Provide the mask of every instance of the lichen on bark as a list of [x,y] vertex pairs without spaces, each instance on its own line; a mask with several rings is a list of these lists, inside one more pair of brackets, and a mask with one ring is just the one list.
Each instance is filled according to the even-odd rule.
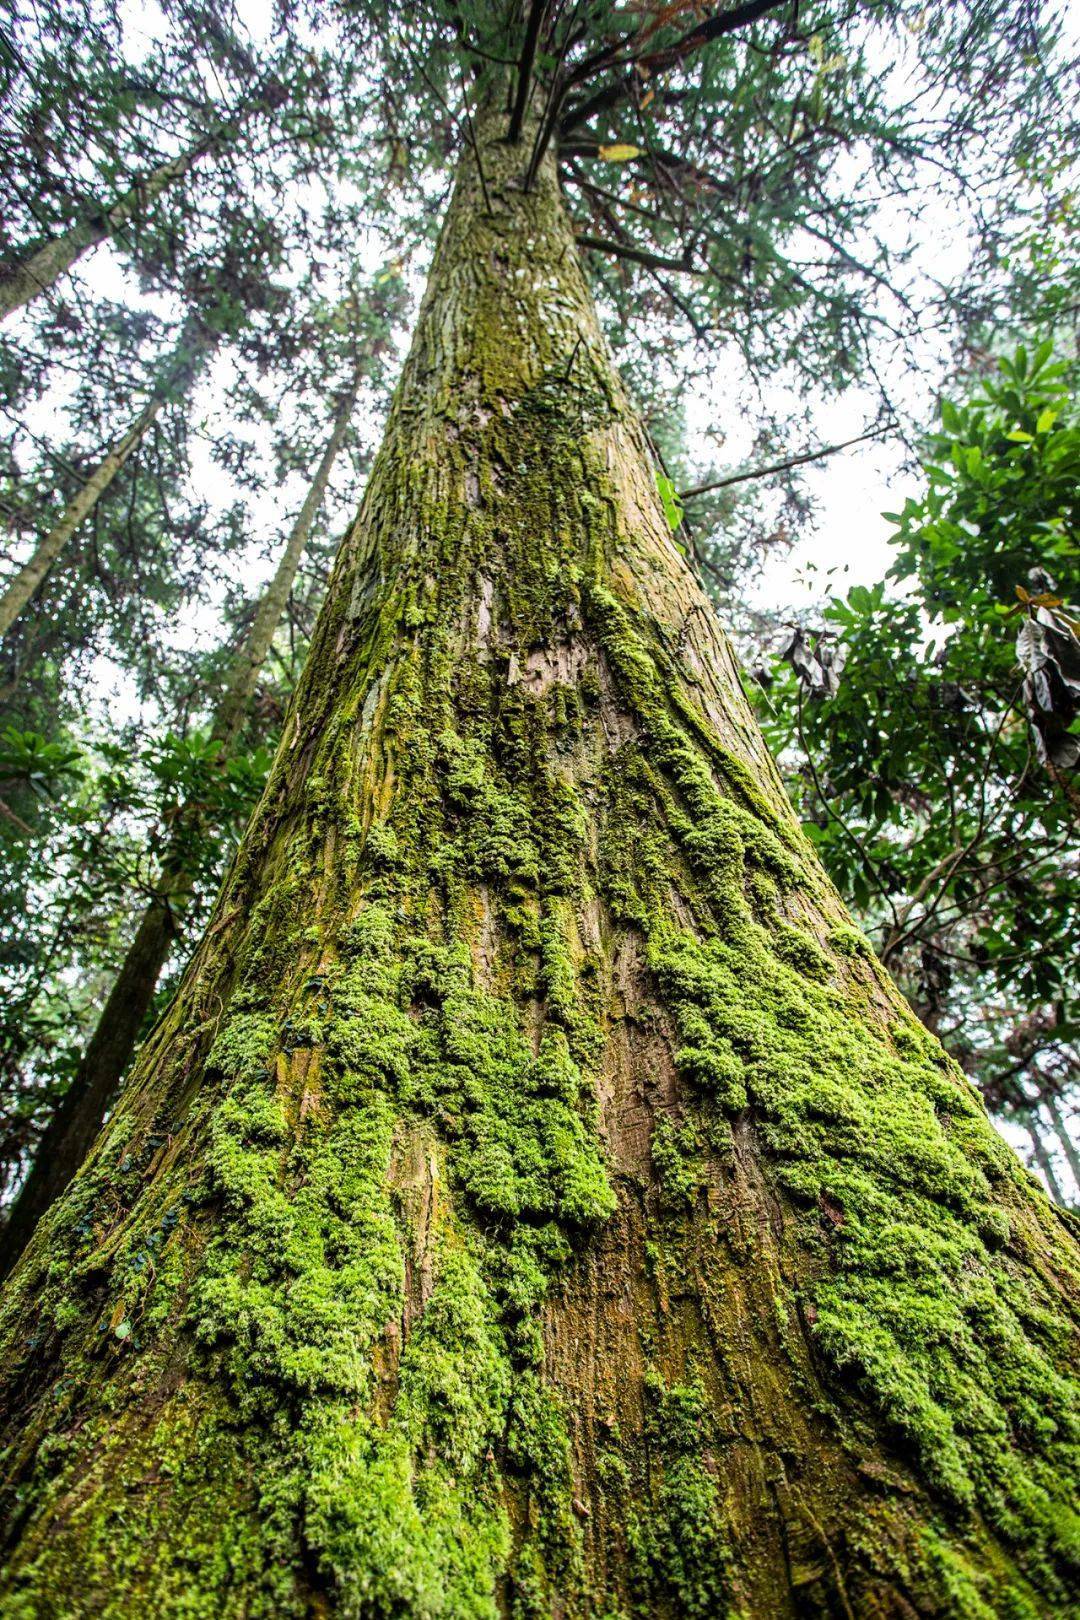
[[1076,1603],[1075,1243],[988,1123],[971,1088],[895,995],[805,844],[745,702],[731,653],[666,528],[643,432],[606,355],[549,162],[526,193],[523,152],[480,123],[486,190],[465,158],[372,484],[345,543],[268,786],[201,946],[88,1165],[39,1232],[2,1301],[8,1533],[0,1613],[413,1616],[1040,1615]]

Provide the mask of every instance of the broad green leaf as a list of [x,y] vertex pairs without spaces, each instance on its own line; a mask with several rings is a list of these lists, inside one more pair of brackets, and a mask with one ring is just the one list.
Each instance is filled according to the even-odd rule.
[[656,476],[657,487],[669,527],[674,532],[680,527],[683,517],[683,508],[673,481],[661,471],[657,471]]

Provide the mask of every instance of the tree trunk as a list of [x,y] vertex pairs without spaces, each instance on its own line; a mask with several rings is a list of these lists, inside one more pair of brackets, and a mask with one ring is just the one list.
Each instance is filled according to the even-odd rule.
[[69,504],[60,519],[38,545],[31,556],[0,595],[0,636],[5,635],[29,604],[55,562],[85,519],[89,516],[140,443],[179,383],[192,381],[199,362],[215,343],[215,337],[193,318],[186,324],[180,341],[163,379],[124,435],[114,444]]
[[[190,897],[192,882],[182,854],[184,834],[190,831],[198,812],[189,810],[174,834],[171,850],[165,856],[157,891],[144,912],[72,1082],[41,1139],[31,1170],[0,1233],[0,1279],[8,1275],[45,1211],[66,1188],[86,1156],[115,1097],[153,1003],[159,979],[177,935],[177,909]],[[322,503],[333,465],[347,432],[356,395],[353,388],[339,407],[334,427],[301,510],[273,576],[256,610],[253,623],[234,661],[211,725],[227,755],[237,740],[288,597],[315,518]]]
[[227,127],[222,125],[205,135],[184,153],[163,163],[138,180],[110,206],[77,220],[68,230],[46,242],[32,254],[0,275],[0,321],[48,290],[88,251],[111,237],[126,224],[146,211],[161,192],[186,173],[197,159],[212,148]]
[[173,1006],[144,1047],[124,1096],[79,1176],[41,1225],[3,1295],[9,1537],[4,1589],[20,1614],[283,1616],[962,1616],[1063,1613],[1076,1602],[1075,1240],[989,1123],[975,1091],[908,1010],[848,920],[787,804],[711,609],[667,532],[644,434],[604,350],[549,157],[527,194],[519,183],[529,154],[478,126],[484,180],[464,161],[381,454],[337,567],[267,789]]
[[175,935],[172,912],[166,900],[155,897],[145,911],[73,1079],[43,1135],[33,1164],[0,1233],[0,1277],[5,1277],[21,1253],[44,1212],[65,1187],[90,1150],[151,1005],[154,990]]
[[1028,1133],[1032,1146],[1032,1159],[1044,1178],[1051,1198],[1059,1205],[1064,1206],[1067,1202],[1059,1182],[1043,1136],[1037,1110],[1033,1109],[1021,1116]]
[[354,382],[339,404],[332,430],[312,482],[271,581],[259,602],[252,624],[232,665],[212,725],[213,735],[222,741],[227,751],[234,744],[247,716],[261,672],[288,601],[313,523],[322,505],[334,465],[347,435],[355,405],[358,382]]
[[[1047,1097],[1047,1106],[1053,1122],[1055,1136],[1061,1148],[1076,1186],[1080,1189],[1080,1159],[1075,1146],[1069,1124],[1063,1113],[1058,1096],[1051,1092]],[[1072,1204],[1072,1199],[1064,1201]]]

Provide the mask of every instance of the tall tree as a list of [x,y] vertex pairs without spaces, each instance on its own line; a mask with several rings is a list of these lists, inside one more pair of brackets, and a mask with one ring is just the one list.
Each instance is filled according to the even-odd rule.
[[[198,879],[190,846],[207,814],[203,802],[179,805],[154,892],[144,910],[73,1080],[41,1139],[34,1163],[0,1233],[0,1275],[7,1275],[43,1213],[68,1184],[98,1134],[152,1005],[160,976],[178,935],[178,919]],[[338,405],[333,428],[306,497],[225,682],[210,727],[211,740],[225,765],[244,726],[260,675],[292,588],[313,524],[322,505],[335,462],[348,434],[359,381],[357,377]]]
[[309,145],[317,123],[293,126],[281,112],[295,95],[298,109],[310,97],[320,69],[314,52],[302,59],[289,32],[277,36],[284,48],[259,56],[238,36],[225,12],[195,5],[170,5],[166,24],[138,61],[131,36],[146,38],[132,17],[123,17],[113,5],[86,0],[77,24],[66,7],[47,0],[44,5],[12,9],[11,42],[18,52],[4,128],[3,225],[0,229],[0,322],[44,294],[51,294],[91,249],[111,241],[145,273],[166,282],[184,261],[198,225],[209,238],[230,230],[229,209],[199,206],[208,184],[216,204],[228,190],[229,176],[209,177],[200,188],[193,170],[212,156],[217,168],[236,168],[235,146],[242,133],[246,150],[259,157],[268,177],[282,155],[296,169],[301,146],[294,138],[303,131]]
[[186,174],[192,163],[212,148],[224,131],[216,130],[176,157],[167,159],[116,199],[97,208],[76,221],[60,236],[52,239],[35,250],[23,261],[7,267],[0,273],[0,321],[51,288],[86,252],[110,238],[152,204],[166,187]]
[[24,612],[81,524],[89,517],[170,399],[188,392],[221,335],[194,314],[185,323],[175,347],[149,397],[125,432],[113,443],[54,524],[0,594],[0,635],[5,635]]
[[3,1402],[11,1508],[3,1592],[20,1613],[408,1614],[1039,1614],[1076,1603],[1076,1242],[995,1134],[969,1085],[893,991],[799,832],[708,603],[671,540],[648,443],[605,349],[559,187],[546,112],[525,111],[515,143],[498,100],[475,114],[406,369],[360,515],[348,533],[267,790],[183,985],[83,1171],[43,1223],[3,1294]]

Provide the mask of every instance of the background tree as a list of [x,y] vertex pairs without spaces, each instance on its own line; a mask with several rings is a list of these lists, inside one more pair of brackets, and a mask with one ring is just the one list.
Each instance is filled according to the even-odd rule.
[[[925,496],[909,498],[895,520],[895,560],[888,580],[832,601],[817,635],[798,628],[788,640],[788,672],[771,683],[763,712],[769,739],[789,759],[811,836],[844,893],[852,894],[885,962],[921,1013],[978,1081],[994,1111],[1036,1125],[1039,1110],[1058,1110],[1076,1084],[1075,969],[1066,942],[1078,923],[1077,845],[1080,678],[1077,553],[1080,440],[1064,362],[1052,362],[1050,341],[1002,360],[965,405],[942,404],[940,428],[929,442]],[[1063,1149],[1070,1162],[1076,1155],[1066,1130]]]
[[[55,1187],[66,1181],[96,1128],[143,1027],[165,962],[179,963],[265,774],[264,742],[273,737],[322,588],[328,542],[316,533],[312,547],[324,564],[297,590],[297,574],[331,476],[347,450],[355,478],[368,456],[355,424],[358,398],[378,397],[404,290],[397,276],[380,275],[375,288],[352,291],[344,305],[312,311],[317,344],[306,363],[312,399],[341,392],[333,433],[310,472],[313,480],[270,581],[255,602],[239,601],[224,650],[202,660],[196,693],[188,682],[176,692],[175,731],[154,726],[116,742],[100,734],[88,738],[69,820],[51,829],[35,816],[48,853],[43,883],[42,846],[22,817],[12,822],[3,849],[14,914],[6,930],[7,1013],[2,1028],[7,1126],[0,1143],[10,1185],[17,1182],[61,1097],[70,1148],[61,1154],[56,1124],[51,1127],[44,1174],[36,1178],[31,1201],[19,1200],[4,1239],[8,1261]],[[40,734],[9,729],[13,766],[24,756],[41,768],[52,759]],[[37,788],[27,766],[11,776],[21,781],[23,798],[50,786],[72,759],[53,745],[59,759]],[[290,462],[303,457],[304,427],[293,411],[288,420]],[[288,621],[277,672],[266,667],[283,620]],[[21,885],[21,908],[37,912],[36,946],[14,900]]]
[[[125,410],[144,391],[153,348],[168,349],[192,305],[230,337],[195,397],[173,399],[68,547],[26,616],[6,639],[0,695],[8,730],[10,812],[4,864],[4,1154],[10,1192],[72,1071],[156,879],[145,845],[167,836],[178,796],[206,794],[213,773],[199,732],[231,658],[252,628],[250,595],[232,578],[240,550],[258,543],[248,495],[289,474],[303,475],[323,446],[326,398],[338,387],[343,344],[325,325],[352,267],[347,255],[326,266],[327,244],[347,244],[356,204],[324,185],[346,161],[344,133],[355,123],[355,101],[342,86],[357,70],[315,41],[282,27],[255,43],[227,9],[175,4],[154,39],[113,7],[13,8],[8,38],[4,252],[11,273],[64,240],[80,249],[48,291],[6,324],[0,342],[4,410],[13,427],[5,461],[12,572],[82,481]],[[285,602],[286,631],[257,696],[189,909],[193,928],[260,775],[248,764],[275,729],[325,585],[326,540],[319,536],[311,569]],[[369,411],[402,295],[394,274],[371,303],[364,408]],[[223,647],[194,648],[172,632],[198,602],[223,609]],[[224,506],[203,494],[208,448],[212,484],[226,478],[235,498]],[[118,716],[94,702],[103,685],[118,692]],[[362,466],[365,435],[351,431],[348,458]],[[123,218],[102,218],[102,204],[119,197]],[[142,181],[165,168],[171,177],[162,189]],[[263,539],[280,535],[280,523],[263,520]],[[252,443],[270,437],[268,457]]]

